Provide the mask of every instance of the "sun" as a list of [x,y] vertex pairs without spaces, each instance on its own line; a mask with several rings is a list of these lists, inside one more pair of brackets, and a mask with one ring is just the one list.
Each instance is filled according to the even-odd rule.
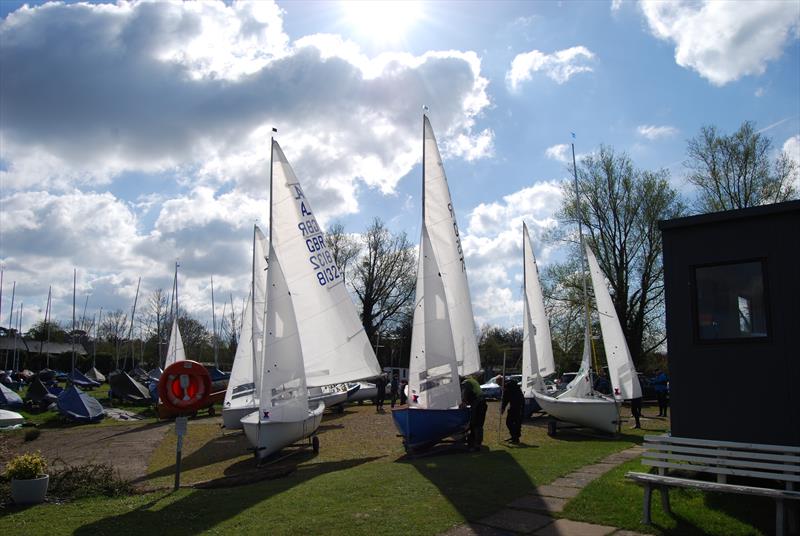
[[377,43],[395,43],[401,41],[423,14],[423,2],[411,0],[344,0],[340,2],[345,21],[354,33],[368,38]]

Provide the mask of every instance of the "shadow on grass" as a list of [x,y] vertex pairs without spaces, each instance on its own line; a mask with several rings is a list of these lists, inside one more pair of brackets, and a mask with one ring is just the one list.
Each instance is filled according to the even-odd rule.
[[442,496],[448,500],[465,520],[476,521],[504,508],[508,503],[526,494],[536,492],[536,486],[530,479],[527,473],[506,450],[488,450],[484,448],[481,452],[462,453],[452,449],[453,455],[439,455],[409,460],[402,458],[398,462],[412,464],[420,474],[437,487]]
[[[139,507],[121,514],[104,518],[78,528],[73,534],[85,536],[132,534],[194,534],[211,530],[216,526],[265,500],[278,495],[298,485],[323,474],[349,469],[376,459],[371,457],[335,462],[327,462],[296,467],[288,476],[253,485],[209,490],[198,489],[175,497],[172,492],[157,492],[153,500]],[[264,534],[268,533],[268,527],[264,527]],[[255,461],[249,460],[251,468]]]

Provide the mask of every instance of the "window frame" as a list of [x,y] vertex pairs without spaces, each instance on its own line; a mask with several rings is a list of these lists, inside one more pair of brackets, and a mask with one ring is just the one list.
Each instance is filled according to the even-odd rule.
[[[762,257],[750,258],[690,265],[691,315],[693,342],[698,345],[707,345],[739,343],[771,343],[773,336],[771,313],[771,304],[768,280],[768,263],[766,258]],[[759,263],[761,268],[761,275],[763,290],[764,310],[766,335],[762,336],[735,337],[704,339],[700,335],[697,272],[698,269],[744,264]]]

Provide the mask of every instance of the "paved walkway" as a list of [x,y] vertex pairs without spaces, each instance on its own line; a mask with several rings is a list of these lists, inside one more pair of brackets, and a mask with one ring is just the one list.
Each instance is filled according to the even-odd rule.
[[642,454],[645,449],[640,446],[636,446],[620,452],[613,454],[595,464],[583,467],[546,485],[538,486],[534,493],[511,502],[506,508],[478,521],[456,526],[440,536],[512,536],[522,534],[538,536],[639,536],[641,533],[619,529],[609,526],[598,525],[562,519],[555,519],[549,515],[553,512],[561,512],[568,501],[578,495],[585,486],[615,467]]

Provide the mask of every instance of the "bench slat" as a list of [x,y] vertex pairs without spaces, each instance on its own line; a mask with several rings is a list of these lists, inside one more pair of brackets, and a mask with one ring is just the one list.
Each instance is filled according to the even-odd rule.
[[705,464],[713,466],[721,466],[738,467],[776,471],[775,478],[782,480],[792,473],[800,473],[800,465],[777,464],[738,459],[731,459],[719,457],[703,456],[694,456],[682,454],[644,452],[643,456],[645,460],[655,459],[684,461],[699,464]]
[[679,444],[699,446],[704,446],[725,447],[733,449],[796,454],[800,454],[800,447],[780,445],[774,445],[720,441],[677,437],[665,435],[649,435],[645,437],[645,447],[649,442]]
[[796,500],[800,500],[800,492],[768,488],[764,488],[731,484],[701,481],[646,473],[628,472],[625,477],[638,482],[649,483],[655,485],[664,485],[672,487],[680,487],[698,489],[705,491],[711,491],[726,492]]
[[[688,464],[664,462],[653,460],[647,463],[648,466],[668,468],[710,473],[737,476],[742,476],[779,480],[776,473],[772,473],[759,471],[752,471],[722,467],[696,466]],[[785,474],[780,477],[780,481],[796,482],[800,482],[800,475]]]
[[727,449],[715,448],[692,447],[683,445],[651,444],[645,445],[649,451],[660,452],[673,452],[684,453],[705,454],[711,456],[720,456],[730,458],[739,458],[746,459],[765,460],[779,462],[784,462],[791,465],[796,465],[800,466],[800,456],[785,454],[771,454],[748,451],[739,451]]

